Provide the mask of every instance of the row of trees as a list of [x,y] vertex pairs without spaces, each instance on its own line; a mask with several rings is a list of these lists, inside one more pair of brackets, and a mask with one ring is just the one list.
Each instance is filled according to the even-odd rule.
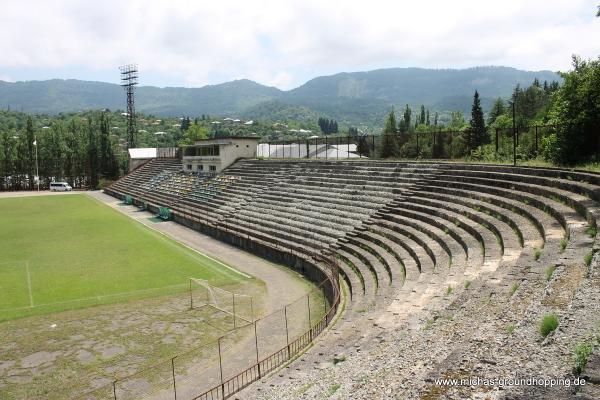
[[120,152],[118,147],[110,132],[110,122],[108,116],[102,113],[96,119],[91,116],[86,118],[74,117],[67,120],[55,120],[51,125],[35,129],[32,117],[28,117],[23,131],[16,134],[6,130],[0,133],[0,189],[32,189],[37,185],[34,178],[39,171],[40,186],[46,187],[51,181],[65,180],[75,187],[98,187],[101,179],[115,180],[123,171],[126,166],[126,158]]
[[330,119],[320,117],[318,120],[318,125],[323,133],[323,134],[328,135],[334,133],[338,133],[338,124],[336,120]]
[[[548,112],[554,93],[560,88],[557,82],[540,84],[537,78],[527,89],[516,86],[510,102],[500,98],[495,101],[488,113],[487,121],[481,105],[480,94],[475,90],[471,111],[471,118],[467,122],[460,111],[452,112],[448,124],[439,124],[437,112],[433,119],[433,124],[429,119],[429,112],[423,105],[414,123],[412,121],[412,111],[407,104],[398,122],[393,111],[388,115],[382,135],[379,155],[383,157],[417,157],[456,158],[476,156],[483,151],[492,152],[496,157],[495,146],[492,142],[492,136],[497,130],[502,132],[500,154],[507,158],[509,152],[512,160],[512,142],[506,139],[512,136],[513,121],[511,104],[515,101],[515,123],[518,130],[523,130],[532,125],[549,124]],[[528,140],[523,140],[519,151],[529,156],[533,156],[535,146]]]

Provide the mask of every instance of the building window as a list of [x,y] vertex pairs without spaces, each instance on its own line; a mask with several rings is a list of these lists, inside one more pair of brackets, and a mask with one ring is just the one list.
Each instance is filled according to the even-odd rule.
[[198,165],[198,169],[199,171],[203,171],[203,165],[199,164],[201,165]]
[[192,170],[192,165],[191,164],[187,164],[187,170]]
[[216,166],[214,165],[210,165],[209,167],[210,171],[216,171]]

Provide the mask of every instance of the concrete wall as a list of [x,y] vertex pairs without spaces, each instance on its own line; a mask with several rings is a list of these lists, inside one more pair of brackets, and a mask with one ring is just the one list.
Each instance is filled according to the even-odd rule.
[[[226,168],[240,158],[255,158],[257,149],[257,140],[253,139],[233,138],[235,139],[214,139],[201,142],[204,145],[219,144],[219,156],[182,156],[182,167],[183,171],[204,172],[210,172],[210,166],[216,166],[215,172],[219,172]],[[198,167],[202,165],[202,170]],[[192,168],[188,169],[189,164]]]

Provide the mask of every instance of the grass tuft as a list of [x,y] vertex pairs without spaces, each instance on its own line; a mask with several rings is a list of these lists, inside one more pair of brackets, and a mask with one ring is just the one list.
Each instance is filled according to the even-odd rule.
[[539,330],[543,337],[547,337],[551,333],[557,329],[559,322],[558,316],[554,313],[550,313],[545,315],[540,323]]
[[593,256],[593,252],[589,251],[584,257],[584,262],[587,267],[589,267],[591,263]]
[[510,289],[510,296],[514,295],[514,294],[518,289],[520,285],[519,283],[513,283],[513,284]]
[[466,289],[467,289],[471,286],[472,282],[471,280],[467,280],[466,282],[465,280],[464,287]]
[[534,250],[534,257],[536,261],[538,261],[541,255],[541,250],[537,248],[535,249]]
[[588,361],[589,356],[591,355],[594,347],[592,343],[586,342],[581,342],[574,346],[572,353],[572,357],[574,362],[574,366],[573,370],[576,375],[580,375],[584,371]]
[[597,233],[597,227],[594,225],[590,225],[586,230],[586,234],[587,234],[592,238],[596,237]]
[[515,324],[511,323],[507,325],[506,330],[508,334],[512,335],[516,327]]
[[546,281],[550,281],[551,280],[554,273],[556,269],[556,266],[549,266],[545,271],[546,277]]
[[337,391],[341,386],[340,384],[336,383],[329,387],[327,394],[329,396],[331,396],[337,392]]
[[448,286],[446,290],[446,295],[449,295],[453,293],[453,289],[452,286]]
[[560,244],[561,252],[565,250],[568,244],[568,240],[566,238],[562,238],[560,242]]

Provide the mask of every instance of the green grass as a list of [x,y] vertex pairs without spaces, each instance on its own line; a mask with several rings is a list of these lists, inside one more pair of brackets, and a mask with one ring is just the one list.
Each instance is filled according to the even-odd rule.
[[546,281],[550,281],[551,280],[554,273],[556,269],[556,266],[549,266],[545,271],[546,277]]
[[188,278],[192,277],[209,280],[213,285],[233,284],[245,278],[222,264],[191,250],[159,233],[152,230],[86,195],[10,198],[0,199],[0,214],[3,218],[0,239],[0,320],[36,314],[42,314],[76,308],[185,291]]
[[563,238],[562,238],[560,242],[561,252],[565,250],[568,244],[568,243],[567,239]]
[[518,289],[520,285],[521,284],[515,283],[513,283],[510,289],[510,296],[512,296]]
[[516,327],[515,324],[511,323],[506,326],[506,330],[509,335],[512,335]]
[[589,342],[580,342],[573,348],[572,352],[572,356],[574,363],[574,374],[579,375],[584,372],[586,366],[590,355],[592,354],[594,347],[593,343]]
[[543,337],[547,336],[557,328],[559,323],[558,316],[553,313],[549,313],[551,314],[547,314],[543,317],[539,327],[540,332]]
[[594,225],[590,225],[586,230],[586,234],[587,234],[592,238],[594,238],[597,234],[597,227]]
[[541,250],[536,248],[535,250],[534,248],[534,257],[536,261],[538,261],[541,255]]
[[584,257],[584,262],[587,267],[589,267],[593,258],[593,252],[589,251]]

